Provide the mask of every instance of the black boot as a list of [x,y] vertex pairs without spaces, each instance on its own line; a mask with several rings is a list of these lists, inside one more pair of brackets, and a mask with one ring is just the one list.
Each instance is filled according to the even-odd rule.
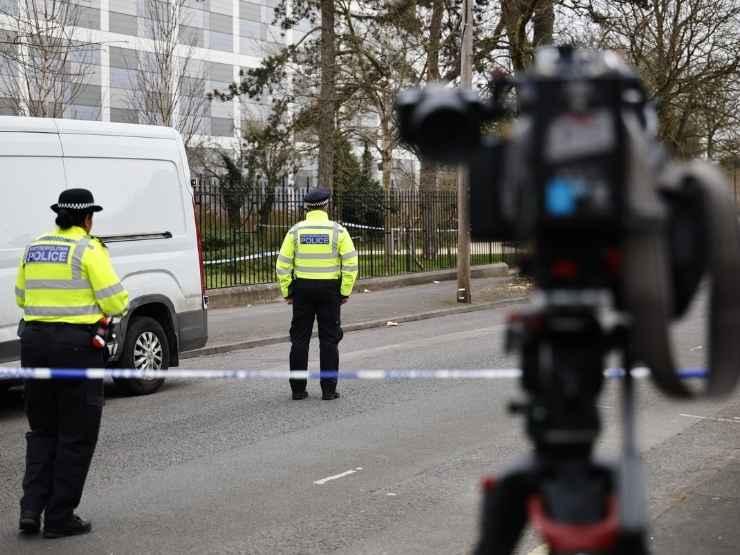
[[292,395],[292,399],[295,400],[302,400],[307,398],[308,396],[308,392],[306,391],[302,391],[298,392],[293,392]]
[[340,395],[338,391],[326,391],[322,393],[322,400],[332,400],[337,399],[341,396]]
[[30,511],[22,511],[20,516],[19,525],[19,530],[25,534],[35,534],[39,532],[41,527],[41,515]]
[[46,538],[58,538],[85,534],[89,533],[92,529],[91,523],[82,519],[78,516],[74,514],[66,521],[58,524],[52,524],[46,523],[44,529],[43,536]]

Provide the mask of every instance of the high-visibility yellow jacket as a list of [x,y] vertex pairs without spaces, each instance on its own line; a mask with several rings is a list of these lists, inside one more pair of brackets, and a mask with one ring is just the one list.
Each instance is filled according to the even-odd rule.
[[306,213],[306,219],[293,226],[285,236],[276,264],[277,277],[283,297],[289,297],[289,288],[294,278],[307,279],[341,279],[340,294],[346,297],[350,296],[358,273],[358,256],[350,236],[344,227],[330,220],[324,210],[313,210]]
[[24,310],[24,321],[32,321],[79,324],[94,324],[105,315],[114,316],[124,314],[128,307],[128,294],[122,285],[112,265],[107,249],[100,240],[92,237],[82,228],[75,226],[65,230],[58,228],[53,232],[38,238],[27,247],[18,268],[15,292],[17,305]]

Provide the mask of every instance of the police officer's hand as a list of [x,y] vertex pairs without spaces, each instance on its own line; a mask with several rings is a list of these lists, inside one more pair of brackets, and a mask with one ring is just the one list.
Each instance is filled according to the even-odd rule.
[[293,298],[291,297],[286,297],[285,300],[287,304],[292,305],[293,303]]
[[349,299],[349,297],[343,297],[345,296],[341,297],[341,303],[342,305],[347,303]]

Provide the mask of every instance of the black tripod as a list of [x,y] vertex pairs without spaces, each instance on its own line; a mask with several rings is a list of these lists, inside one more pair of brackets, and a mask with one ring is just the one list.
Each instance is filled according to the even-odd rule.
[[[627,330],[622,325],[606,331],[598,318],[598,303],[573,294],[571,298],[563,299],[557,304],[548,301],[543,307],[511,317],[507,335],[507,350],[520,350],[523,374],[521,383],[528,395],[527,402],[511,404],[510,411],[525,415],[528,434],[534,444],[534,453],[498,479],[485,480],[481,536],[475,555],[512,555],[528,521],[538,530],[554,555],[644,555],[648,553],[644,540],[647,522],[641,466],[635,444],[633,383],[630,371],[631,361],[626,353]],[[593,459],[593,447],[601,428],[596,400],[603,386],[605,357],[611,349],[622,353],[625,374],[623,382],[624,443],[621,461],[613,466]]]

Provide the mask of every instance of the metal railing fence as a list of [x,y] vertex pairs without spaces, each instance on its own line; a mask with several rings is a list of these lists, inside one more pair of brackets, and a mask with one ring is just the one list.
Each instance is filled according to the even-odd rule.
[[[360,277],[378,277],[454,268],[457,263],[457,201],[455,191],[422,192],[418,191],[384,191],[378,189],[362,192],[334,192],[329,215],[348,229],[359,254]],[[207,289],[211,289],[276,282],[275,261],[286,232],[304,217],[303,200],[306,190],[278,187],[271,190],[263,187],[230,186],[216,179],[199,179],[194,182],[194,194],[204,253]],[[518,255],[516,246],[497,242],[477,241],[471,244],[471,265],[478,265],[499,262],[515,263]]]

